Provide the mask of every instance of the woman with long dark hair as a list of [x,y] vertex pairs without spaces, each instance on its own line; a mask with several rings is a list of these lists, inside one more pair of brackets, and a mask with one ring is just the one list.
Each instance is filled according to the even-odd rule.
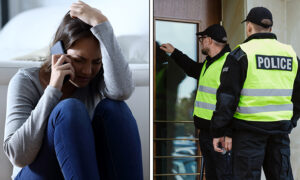
[[48,60],[41,67],[22,69],[11,79],[8,89],[7,104],[7,112],[4,143],[4,151],[14,166],[14,179],[56,179],[105,179],[138,180],[143,179],[142,167],[141,148],[140,140],[136,122],[129,108],[123,101],[129,97],[134,89],[132,77],[129,67],[122,54],[114,35],[112,27],[105,16],[98,10],[82,2],[72,3],[70,10],[63,19],[55,35],[52,45],[61,42],[64,47],[65,54],[56,54],[49,56]]

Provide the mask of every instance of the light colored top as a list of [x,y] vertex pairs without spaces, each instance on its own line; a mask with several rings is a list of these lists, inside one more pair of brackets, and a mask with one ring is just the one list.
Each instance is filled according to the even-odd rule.
[[[34,68],[20,69],[10,81],[8,88],[7,99],[7,106],[5,131],[3,147],[6,154],[11,162],[14,166],[13,179],[21,169],[21,168],[33,162],[39,152],[42,142],[49,115],[53,109],[58,103],[63,93],[52,86],[48,86],[44,90],[41,85],[39,78],[39,67]],[[134,90],[134,86],[132,78],[132,74],[118,44],[114,35],[113,29],[108,21],[91,28],[92,33],[100,42],[103,59],[104,79],[96,76],[86,87],[77,89],[71,97],[80,99],[86,106],[90,116],[92,116],[93,111],[100,100],[106,97],[116,100],[123,100],[128,99]]]

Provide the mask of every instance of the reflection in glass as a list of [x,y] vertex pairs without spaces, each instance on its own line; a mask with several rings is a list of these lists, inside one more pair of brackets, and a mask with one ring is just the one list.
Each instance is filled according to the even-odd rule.
[[178,175],[174,176],[160,177],[156,177],[156,180],[194,180],[198,178],[200,176],[192,175]]
[[[189,139],[195,139],[195,128],[193,122],[193,110],[196,91],[197,81],[194,79],[186,76],[182,69],[178,66],[170,56],[159,48],[162,43],[170,43],[177,48],[196,61],[197,57],[197,41],[195,35],[197,31],[197,24],[191,23],[164,21],[156,20],[155,23],[156,53],[156,58],[155,80],[156,84],[155,95],[155,118],[154,123],[155,131],[154,138]],[[197,173],[197,158],[193,157],[169,158],[160,157],[155,160],[156,171],[155,174],[193,173]],[[195,156],[197,151],[197,146],[195,141],[187,140],[167,140],[164,142],[160,139],[156,144],[155,157],[164,155],[171,156]],[[192,179],[194,180],[196,176],[161,176],[156,179]]]
[[180,139],[185,138],[183,139],[191,138],[195,138],[194,136],[195,132],[195,128],[194,123],[175,123],[176,121],[173,123],[156,123],[156,138],[175,138]]
[[[156,156],[188,156],[190,155],[195,156],[197,155],[197,151],[196,144],[195,140],[158,140],[156,143],[157,149]],[[171,152],[169,151],[160,151],[158,150],[166,148],[170,149],[174,147],[175,146],[176,148],[177,146],[176,151],[172,151],[170,154],[166,154],[166,152]]]
[[[172,163],[172,168],[162,169],[158,170],[157,174],[168,174],[172,173],[176,174],[193,173],[195,172],[197,167],[196,160],[198,158],[183,158],[177,157],[179,158],[173,158],[157,159],[158,162],[164,164]],[[186,153],[183,149],[182,152]],[[180,153],[179,151],[178,153]]]

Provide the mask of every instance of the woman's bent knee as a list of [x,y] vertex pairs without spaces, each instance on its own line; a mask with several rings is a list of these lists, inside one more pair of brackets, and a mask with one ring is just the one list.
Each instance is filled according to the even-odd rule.
[[105,99],[98,103],[98,104],[95,110],[94,116],[93,119],[94,124],[98,124],[99,123],[106,127],[112,126],[111,127],[119,126],[119,128],[124,127],[129,127],[137,130],[137,126],[136,121],[132,113],[127,105],[124,101],[117,101],[109,99]]
[[89,116],[85,106],[80,100],[73,98],[68,98],[58,103],[51,113],[49,120],[50,119],[51,119],[55,121],[55,123],[58,123],[64,120],[66,122],[74,123],[78,122],[81,123],[81,121],[86,121],[84,120],[89,119]]
[[68,111],[72,111],[85,109],[85,105],[79,100],[74,98],[69,98],[64,100],[60,102],[59,102],[55,108],[59,108],[61,110]]
[[107,98],[102,100],[98,103],[98,104],[95,110],[96,112],[101,113],[117,113],[121,111],[121,112],[125,110],[128,111],[130,111],[129,106],[128,108],[127,104],[123,101],[112,100]]

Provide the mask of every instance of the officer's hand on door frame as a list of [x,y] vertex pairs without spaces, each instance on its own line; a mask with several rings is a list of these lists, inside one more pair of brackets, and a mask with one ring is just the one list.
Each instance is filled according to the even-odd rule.
[[166,44],[162,44],[160,47],[160,49],[168,53],[173,53],[175,49],[172,44],[168,43],[164,43]]

